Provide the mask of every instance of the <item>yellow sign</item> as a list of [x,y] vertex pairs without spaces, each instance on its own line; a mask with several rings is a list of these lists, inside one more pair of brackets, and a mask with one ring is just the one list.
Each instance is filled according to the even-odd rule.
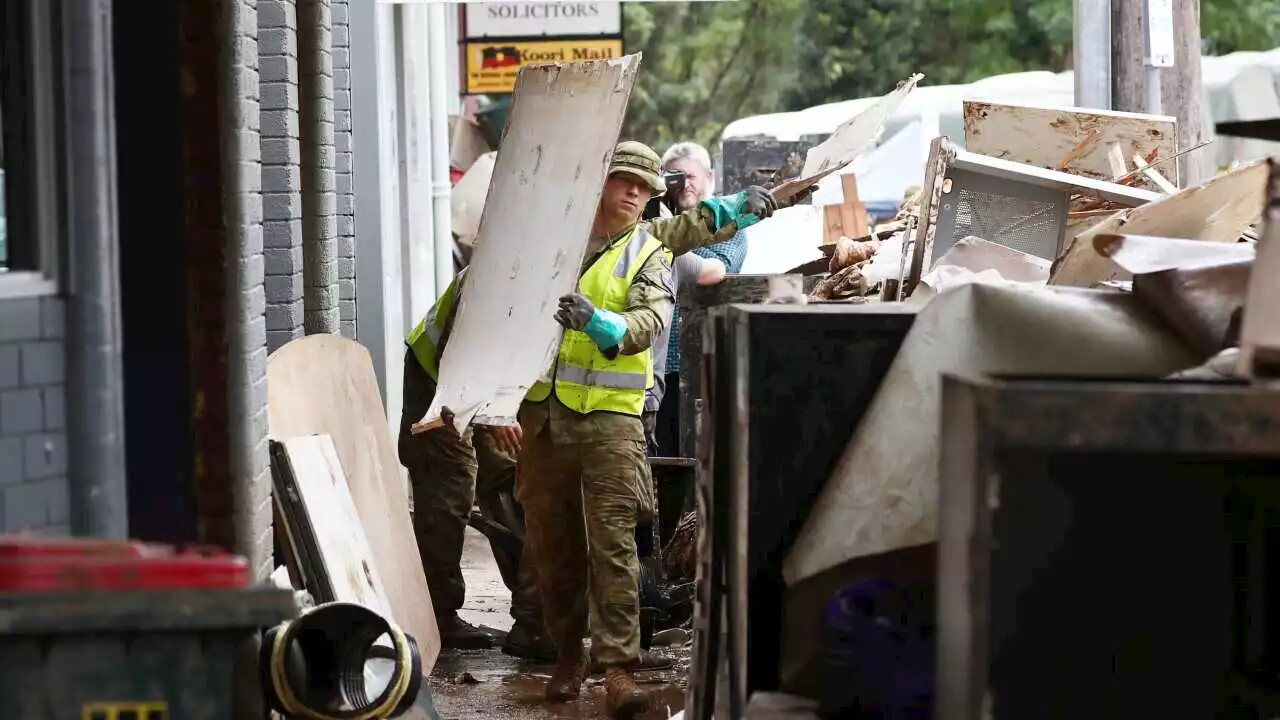
[[596,60],[620,57],[624,52],[621,38],[608,39],[560,40],[524,42],[520,41],[475,41],[466,43],[466,90],[467,94],[492,93],[497,94],[513,92],[518,69],[524,65]]

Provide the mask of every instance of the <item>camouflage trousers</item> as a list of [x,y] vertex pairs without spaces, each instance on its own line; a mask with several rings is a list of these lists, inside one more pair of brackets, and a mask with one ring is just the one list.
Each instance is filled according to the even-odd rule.
[[[414,502],[413,526],[435,613],[442,616],[462,608],[465,597],[465,584],[460,565],[466,529],[477,494],[486,495],[494,488],[515,485],[516,461],[496,447],[486,432],[473,433],[470,428],[461,436],[449,428],[439,428],[417,435],[410,433],[410,427],[427,412],[437,387],[410,351],[405,359],[402,415],[398,440],[398,452],[401,463],[408,469]],[[511,616],[517,621],[531,623],[538,628],[542,627],[541,601],[538,592],[536,568],[526,548],[521,559],[516,587],[508,587],[512,594]]]
[[652,516],[654,501],[644,443],[631,440],[609,440],[557,445],[546,434],[525,429],[517,482],[517,497],[526,511],[526,544],[532,543],[548,632],[561,652],[579,645],[589,629],[594,660],[605,665],[626,665],[638,659],[640,648],[638,583],[639,567],[635,537],[636,523]]

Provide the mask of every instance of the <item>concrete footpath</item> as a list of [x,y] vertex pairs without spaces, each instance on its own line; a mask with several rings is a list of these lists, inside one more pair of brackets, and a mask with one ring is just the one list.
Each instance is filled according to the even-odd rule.
[[[432,692],[436,708],[443,720],[540,720],[546,718],[605,718],[602,675],[589,678],[580,701],[556,706],[548,705],[541,696],[553,666],[519,660],[494,649],[489,651],[443,651],[431,676]],[[510,596],[502,580],[486,539],[476,531],[468,528],[462,564],[467,586],[466,604],[460,614],[465,621],[501,632],[508,630],[512,622],[509,612]],[[653,710],[640,717],[644,720],[664,720],[683,708],[689,655],[689,648],[664,648],[659,650],[676,656],[676,666],[670,670],[639,673],[636,678],[653,696]]]

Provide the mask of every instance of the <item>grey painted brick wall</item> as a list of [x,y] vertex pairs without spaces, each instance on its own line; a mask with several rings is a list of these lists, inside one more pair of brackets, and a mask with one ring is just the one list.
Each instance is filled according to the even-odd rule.
[[337,232],[340,327],[343,336],[356,339],[355,218],[354,203],[352,135],[349,0],[332,0],[332,50],[334,81],[335,165],[337,196]]
[[297,10],[295,0],[259,0],[257,13],[261,103],[261,142],[265,261],[266,323],[268,347],[271,351],[304,334],[304,284],[302,220],[301,155],[299,135],[299,80],[297,56]]
[[300,134],[302,153],[303,253],[305,266],[304,283],[304,322],[307,333],[337,333],[339,329],[339,300],[337,254],[337,190],[335,149],[333,43],[332,6],[330,0],[298,0],[298,54],[300,85]]
[[31,530],[54,534],[69,534],[69,515],[64,386],[64,306],[60,298],[50,297],[0,300],[0,532]]
[[230,74],[225,101],[240,105],[234,112],[224,113],[223,134],[224,164],[237,172],[224,178],[230,201],[227,207],[238,215],[237,221],[228,222],[228,284],[231,310],[228,315],[229,357],[228,403],[232,420],[229,430],[234,475],[236,536],[258,579],[265,579],[274,568],[273,556],[271,486],[267,437],[267,341],[266,322],[263,172],[261,138],[261,105],[258,0],[236,0],[231,15]]

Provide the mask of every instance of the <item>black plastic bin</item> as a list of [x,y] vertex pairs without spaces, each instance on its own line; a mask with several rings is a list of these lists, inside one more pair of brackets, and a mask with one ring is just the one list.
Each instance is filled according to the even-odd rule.
[[291,591],[270,587],[247,587],[249,572],[244,558],[204,552],[186,552],[135,543],[0,537],[0,717],[8,720],[229,720],[233,715],[233,686],[238,656],[252,658],[254,653],[241,653],[241,646],[259,632],[297,615]]

